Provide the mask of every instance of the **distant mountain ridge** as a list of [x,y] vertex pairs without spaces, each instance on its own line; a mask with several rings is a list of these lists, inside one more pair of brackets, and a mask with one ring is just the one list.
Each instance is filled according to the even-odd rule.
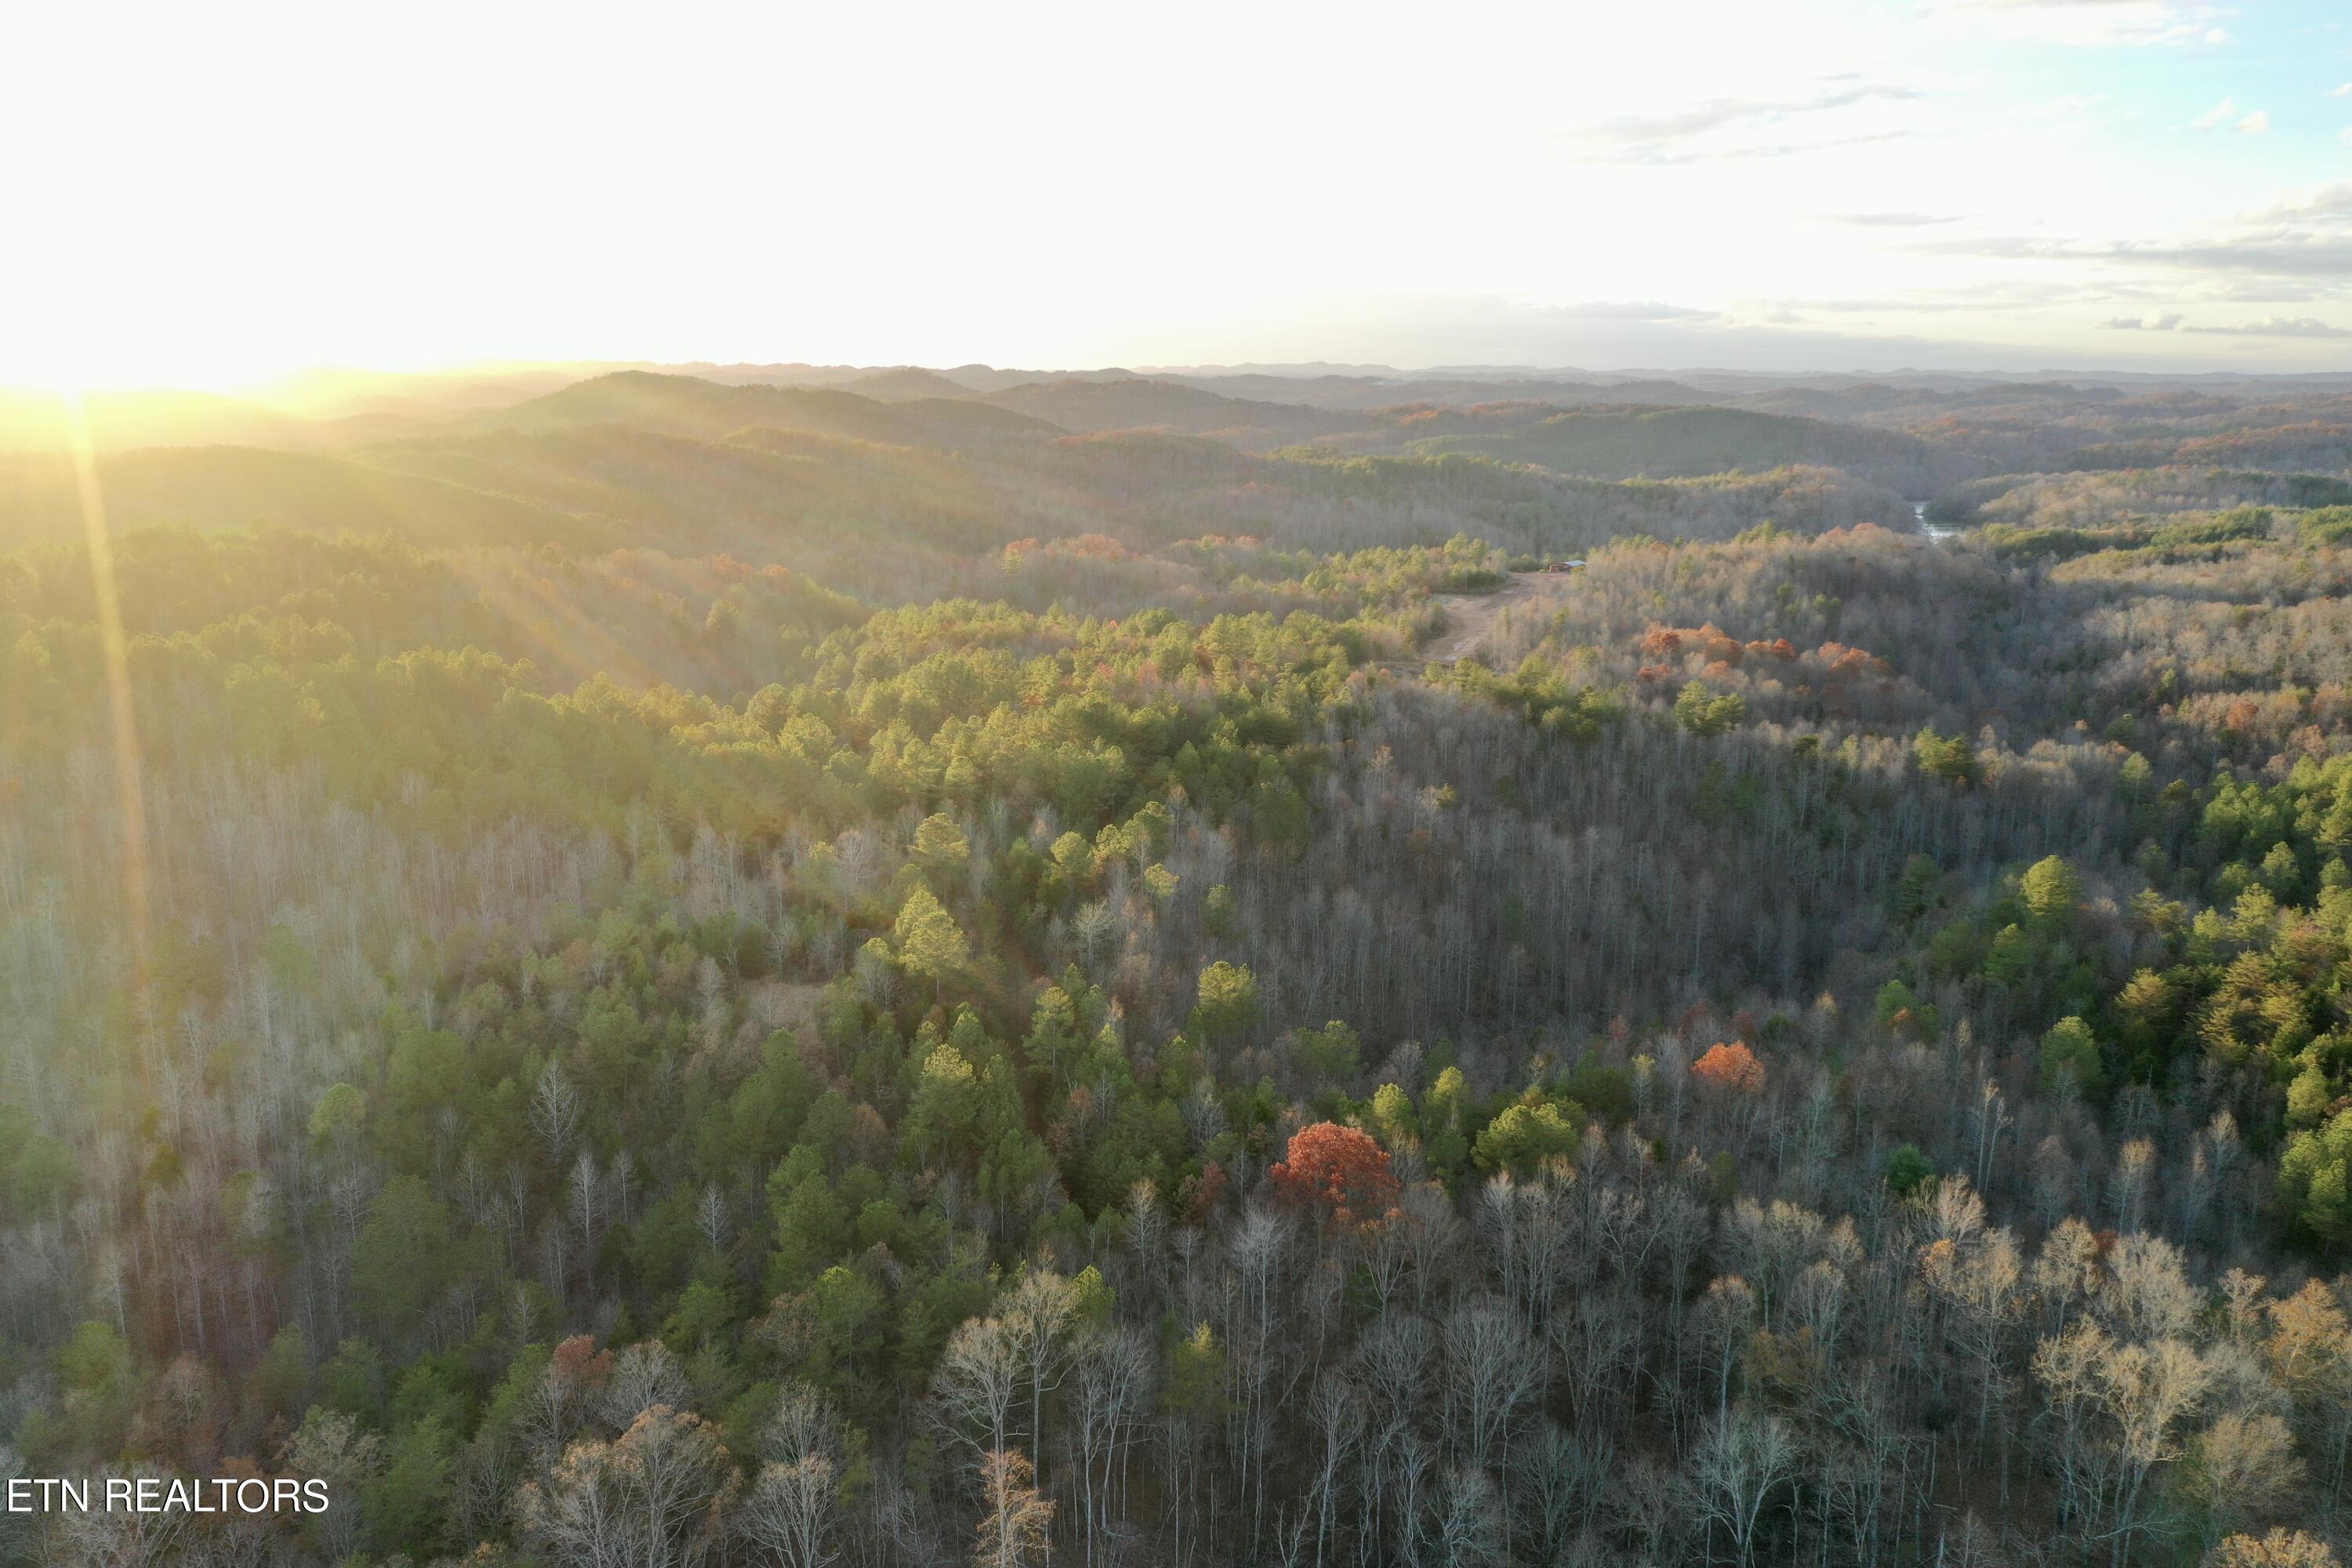
[[1565,411],[1538,403],[1389,411],[1386,426],[1405,451],[1427,454],[1474,453],[1600,479],[1692,479],[1725,472],[1760,472],[1794,464],[1838,468],[1907,494],[1925,495],[1984,473],[1987,464],[1961,450],[1935,446],[1908,433],[1801,416],[1717,406],[1650,408],[1605,405]]
[[715,437],[743,428],[768,427],[902,445],[950,445],[1058,434],[1058,426],[980,400],[925,396],[888,404],[843,388],[783,387],[759,384],[727,385],[690,377],[642,371],[624,371],[598,376],[509,407],[482,413],[467,422],[470,429],[549,430],[610,424],[674,434]]
[[[2352,461],[2352,377],[2084,386],[2050,379],[1785,377],[1727,394],[1680,380],[1606,380],[1579,372],[1486,368],[1484,380],[1361,375],[1352,367],[1253,367],[1231,374],[1028,373],[965,364],[950,368],[714,366],[715,378],[640,367],[603,368],[555,385],[551,367],[499,367],[479,383],[318,372],[316,417],[212,395],[105,394],[86,403],[103,496],[117,527],[183,522],[207,529],[266,521],[316,531],[390,532],[434,543],[537,542],[591,551],[625,541],[886,569],[855,541],[892,530],[945,582],[959,553],[1023,537],[1185,538],[1210,520],[1333,548],[1463,531],[1538,554],[1579,548],[1621,531],[1712,538],[1769,518],[1801,530],[1864,521],[1906,525],[1905,498],[1927,500],[1995,477],[2179,465],[2327,476]],[[0,542],[76,536],[82,523],[58,402],[0,398]]]

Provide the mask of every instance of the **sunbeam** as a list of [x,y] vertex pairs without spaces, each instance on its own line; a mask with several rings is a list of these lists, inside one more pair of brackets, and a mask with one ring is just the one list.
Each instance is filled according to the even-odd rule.
[[113,556],[113,543],[80,387],[68,384],[59,391],[88,556],[107,688],[115,774],[126,933],[131,948],[134,986],[144,1007],[152,978],[148,858],[142,756]]

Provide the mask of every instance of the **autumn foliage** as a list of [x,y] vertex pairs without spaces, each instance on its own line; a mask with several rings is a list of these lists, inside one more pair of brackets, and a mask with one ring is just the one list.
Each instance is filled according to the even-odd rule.
[[1390,1169],[1390,1158],[1374,1139],[1360,1131],[1327,1121],[1307,1127],[1293,1135],[1287,1145],[1287,1159],[1274,1165],[1269,1173],[1276,1192],[1291,1202],[1316,1208],[1342,1222],[1373,1218],[1388,1211],[1402,1189]]
[[1865,678],[1891,679],[1893,668],[1882,658],[1836,641],[1827,641],[1802,654],[1787,637],[1742,642],[1709,623],[1695,629],[1652,624],[1635,643],[1643,662],[1636,676],[1643,682],[1678,679],[1696,671],[1703,678],[1720,680],[1747,667],[1759,672],[1758,679],[1785,681],[1802,676],[1826,687]]
[[551,1356],[550,1372],[562,1386],[567,1389],[591,1390],[602,1386],[612,1372],[614,1359],[610,1351],[598,1351],[593,1334],[580,1334],[568,1338],[556,1346]]
[[1717,1042],[1692,1065],[1693,1075],[1700,1083],[1728,1090],[1750,1094],[1761,1091],[1766,1077],[1764,1067],[1745,1042]]

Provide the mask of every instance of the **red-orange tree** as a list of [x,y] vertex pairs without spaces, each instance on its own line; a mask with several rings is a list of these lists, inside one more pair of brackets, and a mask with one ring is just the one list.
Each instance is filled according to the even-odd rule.
[[1276,1192],[1286,1200],[1318,1210],[1344,1223],[1375,1218],[1388,1211],[1402,1189],[1390,1169],[1390,1157],[1370,1136],[1358,1130],[1326,1121],[1307,1126],[1293,1135],[1287,1145],[1287,1159],[1274,1165],[1268,1173]]
[[1765,1068],[1745,1042],[1716,1043],[1693,1064],[1692,1072],[1701,1083],[1746,1093],[1756,1093],[1764,1087]]

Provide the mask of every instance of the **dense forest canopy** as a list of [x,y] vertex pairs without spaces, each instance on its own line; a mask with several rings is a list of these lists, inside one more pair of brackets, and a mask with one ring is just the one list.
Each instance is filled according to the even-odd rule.
[[1328,376],[1024,378],[969,367],[762,381],[631,372],[259,442],[0,457],[0,1476],[322,1477],[335,1506],[303,1516],[0,1515],[0,1563],[2321,1563],[2352,1534],[2352,430],[2338,392],[2000,385],[1487,384]]

